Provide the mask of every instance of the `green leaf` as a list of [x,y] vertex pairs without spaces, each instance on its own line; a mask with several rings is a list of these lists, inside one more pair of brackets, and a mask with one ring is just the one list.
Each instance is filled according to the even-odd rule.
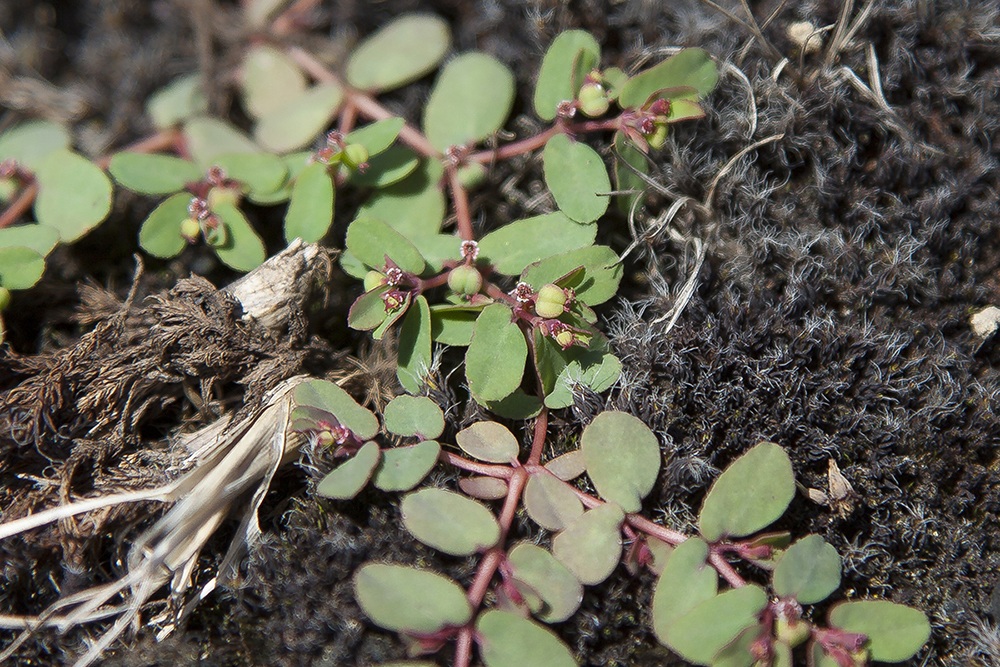
[[508,485],[503,479],[491,477],[467,477],[459,480],[459,488],[469,496],[483,500],[496,500],[504,498],[508,492]]
[[601,73],[604,81],[603,82],[609,99],[616,100],[622,88],[628,79],[628,75],[624,71],[617,67],[605,68]]
[[497,272],[507,275],[517,275],[529,264],[570,250],[590,246],[596,237],[597,224],[579,224],[560,211],[512,222],[486,235],[479,242],[480,258],[489,262]]
[[[713,658],[711,662],[711,667],[754,667],[756,660],[751,652],[753,645],[765,632],[761,625],[755,624],[743,630],[730,642],[721,649]],[[774,642],[775,661],[781,653],[781,642]],[[771,667],[780,667],[779,663],[775,662]]]
[[432,340],[442,344],[456,346],[468,346],[471,341],[475,323],[482,309],[478,307],[459,307],[447,305],[436,305],[430,307],[432,318]]
[[19,246],[30,248],[44,257],[48,255],[57,244],[59,240],[58,231],[48,226],[37,224],[24,224],[4,228],[0,228],[0,247]]
[[552,554],[562,563],[585,585],[596,585],[605,580],[613,571],[620,559],[622,542],[620,528],[625,518],[622,508],[612,503],[607,503],[586,512],[552,540]]
[[549,139],[543,151],[543,166],[545,182],[561,210],[576,222],[586,223],[595,221],[605,213],[609,204],[608,194],[612,188],[602,157],[588,145],[571,139],[566,134],[558,134]]
[[348,321],[349,328],[364,331],[374,330],[385,322],[390,316],[382,297],[390,288],[386,285],[381,285],[366,292],[356,299],[349,310]]
[[245,56],[242,65],[241,93],[243,106],[251,116],[258,119],[277,111],[290,101],[302,95],[307,87],[307,80],[300,67],[285,53],[269,45],[259,44],[252,47]]
[[226,176],[243,184],[247,192],[264,195],[275,192],[285,183],[288,173],[285,163],[280,157],[267,153],[235,153],[216,156],[213,161],[214,165],[222,168]]
[[810,535],[792,544],[781,557],[773,573],[773,586],[775,593],[782,597],[793,597],[801,604],[813,604],[823,601],[840,586],[841,572],[841,559],[835,548],[817,535]]
[[187,246],[187,241],[181,236],[180,229],[181,222],[188,217],[188,208],[192,197],[189,193],[181,192],[170,197],[157,206],[144,221],[139,233],[139,243],[141,248],[151,255],[162,258],[170,258],[179,254]]
[[432,145],[442,152],[452,146],[460,146],[479,142],[499,130],[507,119],[513,103],[515,86],[513,76],[508,68],[491,56],[477,52],[469,52],[456,57],[443,68],[436,81],[424,110],[423,121],[424,132]]
[[700,604],[715,597],[718,589],[718,576],[714,568],[708,564],[709,546],[703,541],[697,538],[690,538],[674,548],[667,559],[655,588],[652,605],[653,629],[661,643],[667,643],[668,632],[678,618],[688,613]]
[[294,185],[297,179],[307,166],[312,164],[312,151],[300,151],[281,156],[281,160],[286,170],[286,176],[284,182],[275,191],[266,193],[252,191],[248,193],[248,198],[254,203],[262,205],[273,205],[286,202],[291,198]]
[[[809,663],[809,667],[840,667],[840,663],[825,652],[821,644],[811,639],[807,647]],[[781,667],[776,661],[775,667]]]
[[[405,390],[411,393],[419,392],[430,372],[432,360],[431,315],[426,298],[419,294],[414,300],[414,306],[409,308],[400,328],[397,350],[397,377]],[[428,436],[435,437],[440,433]]]
[[487,667],[523,667],[531,665],[550,667],[575,667],[576,663],[569,650],[553,632],[531,621],[511,612],[497,610],[489,610],[479,616],[476,627],[480,638],[480,650],[482,659]]
[[380,270],[385,269],[387,256],[395,262],[402,270],[416,274],[421,273],[426,265],[420,253],[409,240],[380,220],[367,217],[359,217],[350,224],[347,231],[346,248],[367,266]]
[[512,393],[520,386],[527,357],[527,344],[523,333],[513,318],[512,310],[503,304],[491,304],[483,310],[476,322],[472,338],[466,356],[466,374],[470,389],[478,401],[499,401]]
[[338,421],[361,440],[368,440],[375,436],[379,429],[378,421],[374,414],[361,406],[345,391],[334,383],[322,380],[311,380],[300,384],[294,389],[293,398],[296,405],[321,409],[334,415]]
[[362,187],[383,188],[401,182],[416,171],[420,164],[420,158],[410,149],[401,145],[393,145],[376,155],[369,158],[367,168],[363,171],[351,171],[349,177],[349,182],[356,187]]
[[514,435],[504,426],[496,422],[488,421],[479,421],[460,431],[456,435],[456,441],[460,448],[474,458],[491,463],[509,463],[516,460],[520,449],[518,441]]
[[248,272],[263,263],[266,258],[266,252],[263,242],[251,226],[240,209],[230,203],[222,203],[213,207],[212,212],[217,215],[227,229],[227,237],[226,242],[214,248],[221,261],[228,266],[238,271]]
[[117,183],[130,190],[149,195],[158,195],[169,194],[183,190],[188,183],[199,181],[203,176],[200,169],[193,162],[169,155],[121,152],[114,155],[110,161],[109,172]]
[[412,302],[412,293],[406,292],[404,295],[404,300],[402,304],[386,314],[384,321],[375,328],[372,335],[375,340],[381,340],[388,330],[407,313]]
[[405,123],[404,118],[394,117],[385,119],[357,128],[346,135],[344,139],[346,144],[361,144],[367,149],[370,156],[378,155],[390,147],[396,140]]
[[355,574],[353,580],[356,599],[364,612],[374,623],[386,629],[421,634],[430,634],[447,627],[457,627],[465,624],[472,618],[472,611],[463,589],[451,579],[433,572],[395,565],[365,563]]
[[0,134],[0,161],[11,159],[28,170],[34,171],[45,158],[56,151],[67,151],[71,145],[71,137],[66,127],[60,124],[41,120],[35,120],[18,124]]
[[411,446],[394,448],[383,450],[381,463],[376,471],[373,483],[378,489],[388,492],[409,491],[425,478],[437,462],[441,449],[439,443],[433,440],[426,440]]
[[536,397],[525,393],[522,389],[518,388],[512,393],[504,398],[497,401],[486,401],[484,407],[499,416],[510,419],[523,420],[534,418],[540,413],[543,406],[542,402]]
[[208,109],[208,101],[201,89],[202,78],[200,73],[196,72],[178,77],[149,97],[146,102],[146,112],[151,118],[155,127],[160,130],[166,130],[172,128],[190,118],[205,113]]
[[0,288],[12,290],[25,289],[29,288],[36,284],[43,274],[45,267],[45,257],[32,248],[19,245],[7,245],[0,248]]
[[589,33],[581,30],[567,30],[556,36],[545,53],[539,72],[533,99],[534,107],[537,116],[544,120],[551,121],[555,119],[557,106],[560,102],[575,99],[584,76],[599,64],[601,52],[599,44]]
[[649,171],[649,165],[644,154],[630,141],[621,132],[617,132],[614,137],[614,156],[613,168],[615,183],[615,190],[620,191],[635,191],[628,194],[617,194],[617,202],[620,210],[626,214],[630,212],[636,200],[643,197],[647,184],[636,172],[648,175]]
[[582,475],[586,470],[586,466],[582,452],[578,448],[565,453],[545,463],[544,467],[559,479],[565,481],[570,481]]
[[727,537],[741,537],[757,532],[774,522],[785,512],[795,493],[795,483],[790,460],[786,452],[776,444],[764,442],[759,444],[731,464],[712,485],[704,501],[699,517],[699,528],[706,541],[714,542]]
[[110,211],[112,198],[112,185],[106,174],[96,165],[78,154],[63,150],[50,153],[36,165],[35,174],[40,189],[34,204],[34,213],[38,222],[54,228],[59,232],[61,243],[72,243],[83,236],[103,221]]
[[440,232],[446,209],[444,193],[438,185],[441,174],[441,168],[438,162],[425,159],[417,169],[403,180],[378,190],[358,210],[357,217],[370,217],[382,220],[412,241],[434,236]]
[[509,552],[508,559],[516,585],[520,582],[527,585],[543,602],[542,607],[533,611],[538,618],[547,623],[558,623],[566,620],[574,614],[582,601],[583,587],[573,574],[547,550],[530,543],[520,543]]
[[570,487],[553,476],[543,473],[531,475],[524,490],[524,505],[529,517],[544,529],[551,531],[559,531],[568,527],[585,512],[582,503]]
[[335,191],[332,180],[327,170],[327,165],[317,162],[307,165],[296,178],[292,187],[290,200],[284,221],[284,232],[287,243],[297,237],[308,243],[316,242],[324,237],[332,224],[335,198]]
[[652,490],[660,468],[661,454],[657,438],[644,423],[632,415],[623,412],[609,411],[599,414],[585,429],[581,438],[581,446],[588,473],[600,495],[604,498],[620,505],[624,511],[630,513],[640,511],[642,499]]
[[619,103],[623,108],[640,107],[655,93],[664,89],[687,87],[693,88],[699,95],[704,96],[713,90],[718,80],[718,70],[708,53],[701,48],[689,48],[681,51],[651,68],[631,77],[624,85],[619,96]]
[[313,87],[301,95],[289,101],[260,119],[254,129],[254,138],[262,147],[275,152],[287,152],[299,149],[309,144],[324,131],[340,108],[344,95],[341,87],[333,83],[324,83]]
[[405,437],[416,436],[425,439],[432,439],[440,436],[444,429],[444,417],[442,411],[435,402],[426,397],[401,395],[389,402],[384,411],[384,418],[386,429],[391,433]]
[[319,496],[342,500],[354,498],[367,484],[380,460],[380,450],[377,444],[373,442],[367,442],[349,459],[324,477],[317,487],[316,492]]
[[453,234],[435,234],[430,236],[418,237],[412,241],[420,252],[427,264],[428,269],[435,273],[443,271],[444,262],[458,260],[461,256],[461,238]]
[[500,536],[500,528],[493,513],[481,503],[456,493],[436,488],[426,488],[406,495],[401,504],[404,527],[420,542],[451,555],[466,556],[488,549],[496,544]]
[[868,636],[868,647],[872,659],[885,662],[901,662],[913,657],[929,639],[931,631],[930,625],[924,613],[916,609],[883,600],[868,600],[838,604],[829,612],[829,621],[831,626],[850,632],[861,633]]
[[673,620],[666,629],[666,644],[683,658],[698,665],[710,665],[716,655],[746,629],[758,624],[757,616],[766,606],[768,601],[765,591],[757,585],[751,584],[744,587],[730,590],[700,603],[687,613]]
[[347,64],[346,76],[349,83],[358,89],[380,92],[396,88],[418,79],[431,71],[436,67],[451,46],[451,36],[447,23],[438,17],[425,14],[406,14],[390,22],[358,44],[352,52]]
[[581,266],[585,269],[572,280],[559,286],[575,289],[577,300],[591,306],[605,302],[616,294],[622,274],[622,268],[614,251],[605,246],[591,246],[571,251],[542,260],[527,267],[521,274],[521,280],[528,283],[536,290],[547,283],[555,282],[561,277]]
[[185,123],[183,131],[186,146],[192,157],[202,170],[206,170],[213,165],[216,158],[225,155],[240,153],[254,153],[261,152],[261,148],[254,143],[248,136],[227,122],[209,117],[197,117],[189,120]]

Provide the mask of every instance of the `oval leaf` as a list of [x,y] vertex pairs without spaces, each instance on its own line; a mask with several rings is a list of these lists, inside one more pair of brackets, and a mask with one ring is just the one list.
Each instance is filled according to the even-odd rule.
[[279,109],[305,92],[307,84],[304,74],[295,61],[283,52],[267,44],[260,44],[251,48],[243,60],[241,88],[243,106],[251,116],[258,119]]
[[202,91],[202,75],[197,72],[178,77],[148,98],[146,102],[146,112],[151,118],[155,127],[161,130],[169,129],[190,118],[205,113],[208,109],[208,101]]
[[783,597],[793,597],[801,604],[812,604],[822,601],[835,591],[840,584],[841,574],[841,559],[835,548],[817,535],[809,535],[791,545],[780,558],[773,572],[773,586],[775,593]]
[[[431,316],[426,298],[422,295],[418,295],[404,317],[400,329],[397,347],[397,377],[405,390],[412,393],[418,393],[424,385],[431,370],[432,360]],[[439,430],[436,434],[423,434],[428,437],[435,437],[440,434]]]
[[600,414],[585,428],[581,440],[581,446],[588,474],[602,497],[618,504],[627,512],[638,512],[641,508],[641,501],[652,489],[660,468],[661,454],[657,438],[642,421],[624,412],[609,411]]
[[868,636],[868,648],[873,660],[888,662],[901,662],[910,658],[917,653],[930,637],[931,630],[930,625],[924,613],[916,609],[883,600],[872,600],[841,603],[830,610],[829,619],[830,625],[850,632],[862,633]]
[[390,314],[387,310],[383,297],[390,289],[386,284],[374,288],[358,297],[351,306],[348,316],[348,324],[350,328],[363,331],[373,330],[381,326],[390,318]]
[[587,511],[564,531],[560,533],[553,539],[552,548],[553,555],[571,571],[584,585],[595,585],[605,580],[613,571],[620,559],[622,542],[620,528],[625,516],[621,508],[612,503],[607,503],[594,509]]
[[0,247],[0,287],[11,290],[26,289],[36,284],[43,274],[45,267],[45,258],[35,250],[28,247],[16,245]]
[[230,203],[222,203],[213,207],[212,212],[217,215],[227,229],[227,238],[225,243],[214,248],[221,261],[228,266],[238,271],[248,272],[263,263],[266,258],[266,252],[263,242],[251,226],[240,209]]
[[384,419],[386,428],[389,432],[402,436],[416,436],[427,439],[437,438],[444,430],[444,416],[437,404],[427,397],[402,395],[395,398],[387,405],[384,411]]
[[404,118],[394,117],[381,120],[356,129],[347,134],[344,139],[346,144],[361,144],[367,149],[370,156],[376,155],[386,150],[394,143],[405,123]]
[[503,479],[490,477],[470,477],[459,480],[459,487],[468,495],[472,497],[484,500],[497,500],[505,497],[508,492],[508,485]]
[[451,37],[447,23],[436,16],[424,14],[408,14],[395,19],[358,44],[352,52],[346,68],[346,78],[351,85],[362,90],[385,91],[404,85],[421,77],[436,67],[450,47]]
[[183,190],[187,183],[198,181],[202,178],[201,170],[193,162],[169,155],[120,152],[113,156],[109,165],[109,171],[117,183],[130,190],[149,195],[169,194]]
[[211,167],[217,157],[230,154],[262,152],[260,148],[244,133],[225,121],[207,117],[196,117],[185,123],[183,132],[186,145],[193,159],[202,169],[206,170]]
[[288,243],[297,237],[308,243],[316,242],[324,237],[332,224],[335,198],[335,191],[332,180],[327,170],[327,165],[316,162],[306,166],[296,178],[292,187],[290,200],[284,221],[285,238]]
[[547,550],[530,543],[520,543],[508,553],[508,561],[512,569],[515,582],[524,582],[543,602],[543,606],[534,614],[541,620],[547,623],[556,623],[564,621],[571,617],[581,603],[583,594],[583,586],[575,576]]
[[39,163],[35,172],[39,187],[39,192],[34,205],[35,216],[38,222],[54,228],[59,232],[61,243],[70,243],[80,238],[103,221],[111,210],[112,184],[106,174],[96,165],[78,154],[63,150],[50,153]]
[[590,246],[596,238],[597,224],[578,224],[562,212],[554,212],[513,222],[485,235],[479,243],[480,257],[490,263],[497,272],[507,275],[518,275],[525,267],[534,262],[575,249]]
[[653,629],[661,643],[666,643],[668,631],[676,619],[688,613],[699,604],[715,597],[718,589],[718,576],[714,568],[708,564],[709,546],[703,541],[697,538],[689,538],[676,547],[670,554],[666,561],[655,588],[652,606]]
[[241,183],[247,192],[257,195],[264,195],[277,191],[286,181],[288,174],[288,170],[284,162],[280,157],[267,153],[235,153],[216,156],[213,160],[213,165],[221,168],[227,177]]
[[58,243],[59,235],[55,229],[40,224],[24,224],[4,228],[0,228],[0,247],[21,246],[29,248],[43,256],[47,256]]
[[535,290],[547,283],[554,282],[580,267],[584,269],[564,284],[560,283],[561,287],[569,287],[575,290],[577,300],[589,306],[597,305],[606,301],[616,294],[622,275],[622,268],[617,255],[608,246],[590,246],[553,256],[528,266],[521,275],[521,280],[530,284]]
[[759,444],[731,464],[712,485],[702,507],[699,517],[699,529],[706,540],[714,542],[726,537],[742,537],[761,530],[775,521],[785,512],[795,493],[795,485],[791,462],[786,452],[776,444],[764,442]]
[[0,134],[0,161],[10,159],[29,170],[35,170],[44,158],[54,152],[68,150],[71,145],[71,138],[66,126],[48,121],[36,120],[21,123]]
[[191,194],[183,192],[174,195],[165,200],[154,209],[145,220],[139,232],[139,245],[148,253],[156,257],[169,258],[176,256],[186,247],[187,241],[181,236],[180,229],[181,222],[188,217],[188,209],[191,199]]
[[627,214],[631,211],[635,202],[641,198],[648,186],[639,174],[648,175],[649,171],[649,164],[644,153],[640,150],[620,132],[616,132],[614,139],[614,159],[613,166],[615,189],[618,193],[617,200],[619,210]]
[[570,451],[555,458],[547,462],[544,467],[558,478],[564,481],[570,481],[582,475],[586,470],[586,464],[582,453],[579,449]]
[[539,72],[534,94],[533,102],[536,115],[547,121],[555,120],[558,103],[575,98],[586,74],[598,65],[600,60],[600,46],[591,34],[582,30],[567,30],[556,36],[545,53]]
[[447,345],[456,346],[468,346],[471,341],[475,323],[481,311],[481,308],[465,307],[459,307],[448,305],[437,305],[431,306],[432,320],[432,337],[434,341]]
[[369,440],[379,431],[378,419],[369,411],[361,406],[345,391],[333,382],[318,379],[301,383],[294,389],[293,398],[295,405],[316,408],[329,412],[345,427],[352,431],[356,437],[362,440]]
[[402,501],[401,506],[404,527],[420,542],[451,555],[467,556],[494,546],[500,538],[500,528],[493,513],[481,503],[456,493],[436,488],[428,488],[408,494]]
[[420,157],[407,147],[400,145],[393,145],[380,153],[369,158],[365,171],[350,171],[348,180],[350,184],[359,187],[384,188],[395,184],[405,179],[416,171],[420,164]]
[[550,667],[575,667],[576,663],[569,650],[553,632],[514,613],[496,610],[489,610],[479,616],[476,627],[479,635],[481,656],[486,667],[524,667],[528,665],[534,665]]
[[440,179],[440,163],[426,159],[412,174],[400,181],[377,191],[358,209],[357,217],[370,217],[378,219],[388,224],[412,242],[434,236],[440,232],[446,208],[444,192],[437,186]]
[[699,604],[687,613],[673,620],[666,629],[666,644],[685,659],[699,665],[711,665],[716,655],[745,630],[759,623],[757,616],[767,605],[767,594],[759,586],[751,584],[741,588],[729,590]]
[[509,463],[517,458],[519,451],[519,444],[515,436],[504,426],[498,423],[490,421],[480,421],[456,433],[456,441],[460,448],[472,457],[484,461],[495,463]]
[[543,473],[530,476],[524,491],[524,505],[529,516],[541,527],[551,531],[563,530],[570,525],[584,513],[582,502],[567,485],[554,477]]
[[556,202],[564,213],[577,222],[586,223],[595,221],[605,213],[609,204],[610,180],[604,162],[598,153],[588,145],[571,139],[566,134],[557,134],[548,141],[543,151],[543,168],[545,181]]
[[287,152],[301,148],[312,142],[328,125],[337,112],[343,100],[343,90],[338,84],[326,83],[314,87],[261,118],[254,129],[254,138],[262,146],[274,152]]
[[691,87],[701,96],[707,95],[715,86],[718,80],[718,70],[708,53],[701,48],[687,48],[651,68],[632,77],[623,85],[619,98],[619,104],[624,108],[641,106],[656,92],[669,88]]
[[414,247],[412,243],[384,222],[371,217],[359,217],[350,224],[347,231],[346,246],[351,253],[367,266],[381,270],[386,267],[386,257],[394,261],[402,270],[417,274],[423,271],[425,264],[420,252]]
[[366,485],[379,462],[380,456],[380,450],[377,444],[373,442],[367,442],[348,460],[332,471],[323,478],[317,487],[316,492],[319,496],[342,500],[354,498]]
[[389,492],[410,490],[426,477],[437,461],[440,453],[440,444],[433,440],[427,440],[411,446],[383,450],[381,463],[376,471],[373,483],[380,490]]
[[471,52],[456,57],[445,66],[436,81],[424,110],[423,127],[427,138],[434,147],[443,152],[450,147],[476,143],[498,131],[504,124],[510,112],[514,97],[514,77],[506,66],[487,54],[476,52]]
[[498,401],[513,393],[520,386],[527,357],[527,345],[523,332],[513,320],[512,310],[503,304],[492,304],[484,309],[477,320],[466,356],[466,374],[470,389],[478,401]]
[[430,634],[447,627],[462,626],[471,619],[472,611],[463,589],[452,580],[436,573],[402,566],[369,563],[362,566],[353,577],[355,597],[364,612],[374,623],[389,630],[425,634]]

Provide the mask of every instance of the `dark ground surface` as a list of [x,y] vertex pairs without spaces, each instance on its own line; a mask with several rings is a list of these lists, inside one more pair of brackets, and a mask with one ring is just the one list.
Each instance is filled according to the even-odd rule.
[[[542,49],[562,27],[588,28],[605,44],[605,64],[634,64],[646,47],[698,45],[738,67],[751,82],[757,121],[752,123],[749,89],[740,78],[726,74],[710,99],[707,119],[677,128],[653,176],[667,194],[653,199],[639,222],[647,225],[680,195],[703,199],[718,171],[747,145],[782,134],[736,162],[719,181],[709,212],[679,215],[673,226],[685,240],[656,240],[632,263],[632,280],[602,315],[627,372],[610,397],[589,397],[554,422],[553,431],[572,435],[604,406],[629,410],[655,428],[671,460],[648,506],[659,506],[673,526],[689,522],[715,472],[762,438],[787,446],[801,482],[822,489],[829,458],[834,458],[859,494],[851,509],[839,514],[799,497],[781,526],[796,533],[819,532],[846,557],[842,596],[883,596],[928,612],[934,638],[912,665],[999,665],[1000,638],[990,651],[983,624],[1000,620],[989,607],[1000,564],[1000,420],[994,411],[1000,391],[1000,346],[974,337],[968,320],[979,308],[1000,303],[1000,215],[997,162],[1000,155],[1000,11],[993,0],[876,1],[853,41],[829,67],[815,54],[772,77],[777,61],[758,46],[743,50],[749,35],[712,8],[699,2],[519,3],[506,1],[417,3],[396,0],[371,6],[361,2],[323,3],[316,30],[341,44],[406,9],[428,8],[452,21],[457,48],[488,50],[515,68],[524,110]],[[399,641],[366,625],[351,595],[349,575],[371,557],[431,562],[435,557],[399,531],[396,510],[374,493],[347,505],[317,500],[307,492],[307,472],[295,467],[282,474],[266,506],[265,541],[249,558],[241,588],[217,594],[198,610],[185,632],[157,645],[145,634],[107,660],[109,665],[355,665],[403,656]],[[141,100],[171,77],[198,67],[198,32],[212,36],[218,81],[245,44],[227,3],[215,15],[193,20],[195,2],[81,1],[0,3],[0,103],[9,109],[0,122],[36,115],[72,120],[82,150],[97,154],[148,133]],[[80,281],[90,280],[124,294],[131,280],[137,226],[149,203],[125,196],[110,221],[81,242],[52,256],[44,283],[19,297],[8,321],[14,350],[27,355],[67,346],[93,326],[74,317]],[[589,590],[580,613],[557,629],[586,665],[674,665],[647,628],[651,576],[629,577],[621,568],[604,585]],[[35,613],[56,597],[54,587],[104,579],[121,544],[93,538],[69,558],[66,539],[4,545],[0,610],[13,613]],[[476,202],[488,226],[530,213],[525,202],[541,181],[538,163],[520,175],[499,170]],[[139,296],[156,292],[195,269],[222,285],[233,277],[193,250],[171,263],[148,261]],[[834,24],[841,7],[837,2],[793,2],[764,31],[782,54],[795,54],[785,30],[792,21]],[[141,442],[164,434],[188,414],[176,401],[122,437],[120,447],[88,470],[113,464]],[[43,636],[22,649],[16,664],[60,664],[80,649],[83,632]],[[364,340],[343,333],[344,303],[337,277],[332,305],[313,319],[313,329],[339,349],[360,355]],[[694,294],[673,330],[653,323],[669,310],[690,274],[694,237],[707,249]],[[871,72],[865,51],[870,43],[892,116],[846,82],[846,67],[867,83]],[[27,483],[14,477],[21,449],[7,442],[0,475],[12,496]],[[30,363],[0,356],[0,391],[23,379]],[[426,87],[416,86],[392,100],[398,112],[413,116]],[[249,370],[237,364],[220,374],[220,388],[236,392]],[[622,218],[604,223],[609,242],[622,248],[629,240]],[[467,577],[469,565],[450,559],[438,566]],[[219,83],[215,103],[227,110],[230,90]],[[474,418],[473,410],[461,409],[450,429]],[[316,353],[310,362],[322,369],[336,364]],[[769,16],[776,4],[755,5],[757,17]],[[70,432],[59,460],[77,446]],[[280,248],[277,232],[270,234],[270,252]],[[205,563],[220,558],[224,541]]]

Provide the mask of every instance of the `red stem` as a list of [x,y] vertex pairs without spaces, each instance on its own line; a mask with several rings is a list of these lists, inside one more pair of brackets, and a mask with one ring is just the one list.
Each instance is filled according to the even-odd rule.
[[349,96],[346,102],[340,113],[338,125],[338,129],[342,134],[346,135],[354,129],[357,120],[358,110],[352,99]]
[[547,432],[548,416],[548,410],[544,406],[535,421],[532,447],[529,456],[527,464],[536,466],[540,464],[541,457]]
[[457,168],[452,164],[447,164],[446,169],[446,176],[454,204],[458,231],[462,240],[471,241],[475,239],[468,196],[458,177]]
[[442,451],[439,456],[439,460],[452,465],[457,468],[485,476],[509,480],[515,475],[515,469],[510,466],[485,464],[474,461],[453,453]]
[[7,227],[15,223],[32,205],[38,192],[38,186],[36,182],[32,181],[24,187],[18,196],[7,208],[0,216],[0,229]]
[[271,33],[279,37],[288,35],[294,32],[302,16],[319,4],[321,0],[298,0],[293,5],[284,11],[272,21],[271,28]]

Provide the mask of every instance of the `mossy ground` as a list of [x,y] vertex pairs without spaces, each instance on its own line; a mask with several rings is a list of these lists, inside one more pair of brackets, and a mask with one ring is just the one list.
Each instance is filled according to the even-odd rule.
[[[606,63],[628,67],[657,46],[701,46],[741,69],[751,85],[726,73],[710,99],[707,119],[676,127],[651,176],[664,193],[653,197],[638,224],[648,226],[680,195],[703,201],[719,171],[753,142],[770,140],[738,159],[720,178],[707,210],[685,209],[634,256],[622,298],[601,311],[626,374],[608,397],[586,397],[554,422],[553,433],[572,438],[598,410],[608,407],[634,412],[660,434],[670,458],[659,489],[648,501],[678,526],[690,522],[714,473],[762,438],[787,446],[803,484],[823,489],[829,457],[835,459],[858,494],[851,508],[837,513],[799,497],[781,528],[824,535],[845,556],[844,596],[882,596],[927,611],[934,628],[933,640],[913,665],[997,665],[1000,651],[989,652],[975,627],[991,620],[990,597],[1000,570],[1000,373],[1000,345],[973,335],[968,318],[981,307],[1000,304],[1000,147],[1000,11],[992,0],[877,0],[850,44],[828,65],[819,53],[800,60],[786,28],[797,20],[824,27],[837,21],[839,2],[805,1],[783,5],[764,33],[791,62],[775,77],[777,61],[722,14],[699,2],[416,2],[328,3],[316,15],[318,35],[306,45],[335,52],[399,11],[431,9],[452,22],[457,49],[483,48],[513,66],[521,87],[517,112],[525,112],[540,55],[553,35],[569,26],[590,30],[605,45]],[[349,573],[368,558],[437,564],[457,576],[468,575],[468,564],[437,558],[401,532],[392,500],[373,492],[345,505],[317,500],[307,491],[309,471],[295,468],[283,473],[269,498],[265,540],[247,560],[242,586],[208,600],[184,632],[159,645],[144,635],[107,664],[352,665],[403,655],[401,644],[365,623],[350,594]],[[10,108],[3,123],[31,114],[71,119],[84,152],[99,153],[147,133],[141,100],[172,76],[198,67],[199,39],[212,41],[211,70],[220,82],[213,104],[227,111],[232,101],[221,74],[237,60],[245,39],[232,27],[236,3],[217,2],[216,12],[191,13],[197,2],[88,1],[79,3],[27,2],[0,4],[0,27],[9,46],[0,51],[0,102]],[[125,196],[110,221],[79,244],[54,254],[42,285],[19,296],[8,320],[13,348],[24,355],[71,344],[87,328],[72,318],[78,282],[89,279],[121,291],[129,284],[137,225],[150,203]],[[579,614],[557,629],[587,665],[672,665],[647,628],[651,577],[630,578],[621,568],[605,585],[589,591]],[[0,595],[5,612],[35,612],[55,595],[52,583],[66,581],[60,544],[3,545],[6,559]],[[498,168],[473,203],[486,227],[539,211],[540,164],[521,162]],[[221,284],[233,277],[194,249],[171,263],[148,261],[142,294],[154,293],[194,270]],[[311,323],[338,350],[360,355],[367,343],[342,331],[350,282],[337,278],[330,306]],[[82,632],[64,638],[46,635],[24,649],[17,664],[58,664],[81,645]],[[694,239],[706,250],[692,295],[672,329],[664,318],[695,266]],[[414,86],[390,99],[394,111],[417,119],[426,87]],[[107,576],[107,555],[117,547],[106,540],[87,549],[91,580]],[[849,72],[868,84],[873,63],[891,113],[851,85]],[[621,247],[630,240],[623,216],[603,223],[609,241]],[[169,410],[143,432],[147,438],[173,427]],[[476,410],[463,406],[450,429],[472,419]],[[280,249],[278,225],[270,225],[269,251]],[[534,125],[524,116],[509,126],[523,135]],[[756,3],[757,17],[768,17],[778,4]],[[0,375],[0,390],[18,378]]]

